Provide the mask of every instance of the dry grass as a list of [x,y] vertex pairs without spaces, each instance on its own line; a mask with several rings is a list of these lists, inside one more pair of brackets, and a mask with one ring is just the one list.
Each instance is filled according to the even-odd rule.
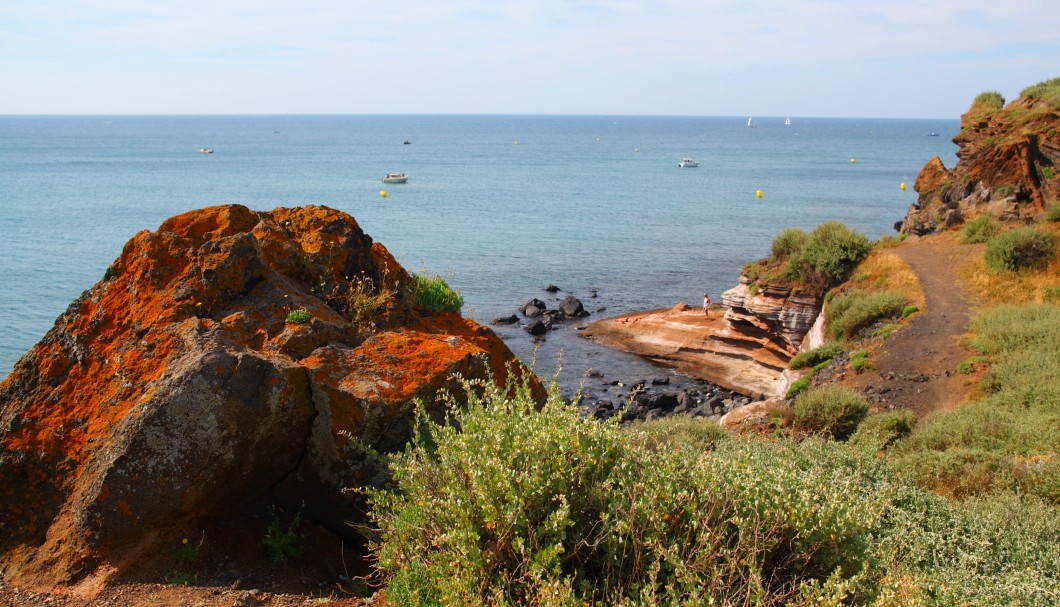
[[[979,254],[960,268],[961,277],[984,306],[990,307],[1001,304],[1040,303],[1060,303],[1060,259],[1055,259],[1045,269],[1034,271],[992,273],[986,267],[983,255]],[[1036,224],[1037,229],[1060,235],[1060,225]]]
[[910,304],[923,309],[925,305],[925,297],[918,278],[909,265],[894,254],[889,250],[875,250],[858,268],[854,274],[859,278],[857,287],[869,291],[893,291],[902,294]]

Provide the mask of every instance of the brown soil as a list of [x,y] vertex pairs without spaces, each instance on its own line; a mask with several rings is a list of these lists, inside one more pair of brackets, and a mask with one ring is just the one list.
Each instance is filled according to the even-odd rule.
[[886,339],[876,338],[867,346],[876,369],[857,375],[847,371],[841,378],[842,383],[861,390],[882,409],[909,409],[920,415],[936,410],[952,408],[960,404],[975,383],[975,377],[957,373],[958,365],[976,353],[963,344],[969,321],[968,295],[962,291],[958,275],[960,267],[982,253],[982,246],[957,245],[953,233],[936,236],[909,239],[892,251],[909,265],[920,279],[926,302],[923,310],[911,317],[907,326],[893,333]]
[[[282,564],[274,564],[267,559],[261,545],[269,518],[261,512],[222,522],[210,522],[193,527],[171,530],[159,536],[145,552],[103,567],[73,586],[19,588],[0,578],[0,607],[295,607],[323,605],[338,607],[360,607],[374,604],[372,600],[357,597],[371,593],[362,582],[369,568],[355,550],[344,546],[338,537],[320,527],[304,522],[298,530],[297,543],[304,552]],[[191,558],[183,550],[185,537],[198,549]]]

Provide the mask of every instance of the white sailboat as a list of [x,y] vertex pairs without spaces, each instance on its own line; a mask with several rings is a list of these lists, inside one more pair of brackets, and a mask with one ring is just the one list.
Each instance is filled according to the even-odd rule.
[[784,124],[787,126],[789,126],[791,125],[791,121],[790,117],[787,117],[785,120]]
[[754,128],[753,119],[752,117],[749,117],[747,122],[747,126],[751,128]]

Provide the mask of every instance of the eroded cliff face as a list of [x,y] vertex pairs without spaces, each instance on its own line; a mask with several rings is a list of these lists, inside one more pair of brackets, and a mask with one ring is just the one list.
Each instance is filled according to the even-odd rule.
[[[400,449],[409,436],[414,399],[434,404],[438,390],[456,387],[454,376],[507,378],[510,369],[528,374],[493,331],[452,313],[435,313],[413,306],[402,294],[409,277],[384,248],[362,232],[353,217],[318,206],[257,212],[232,204],[192,212],[169,219],[156,231],[136,234],[99,282],[70,305],[42,341],[23,357],[0,387],[0,552],[8,575],[71,579],[149,539],[158,529],[201,516],[222,516],[251,501],[277,500],[345,535],[353,535],[348,523],[364,519],[358,498],[341,490],[378,481],[385,472],[370,452]],[[304,307],[311,319],[302,325],[286,321],[289,311]]]
[[780,284],[756,284],[752,289],[752,282],[746,274],[741,274],[737,285],[723,293],[722,300],[727,309],[725,316],[727,322],[747,334],[756,334],[776,342],[780,347],[794,352],[798,350],[806,334],[816,321],[821,309],[821,297],[817,294]]
[[959,147],[957,165],[948,171],[938,157],[931,159],[920,172],[914,186],[919,195],[918,202],[911,206],[902,224],[901,233],[926,234],[960,224],[981,214],[987,214],[1003,221],[1028,221],[1047,207],[1060,201],[1060,113],[1043,100],[1019,98],[998,111],[977,104],[962,116],[961,131],[953,140]]

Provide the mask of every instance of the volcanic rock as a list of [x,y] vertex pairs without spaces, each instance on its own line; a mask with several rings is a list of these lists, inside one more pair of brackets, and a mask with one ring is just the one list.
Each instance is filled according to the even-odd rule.
[[204,517],[224,517],[255,501],[273,500],[352,538],[351,522],[363,521],[363,503],[345,488],[376,484],[386,476],[377,453],[401,449],[411,434],[413,402],[419,399],[439,414],[438,390],[458,387],[454,376],[507,378],[510,364],[519,373],[527,373],[492,331],[458,315],[421,309],[405,299],[407,274],[383,246],[373,242],[347,214],[320,206],[257,212],[236,204],[194,211],[168,219],[157,231],[136,234],[99,282],[70,305],[39,344],[22,357],[0,388],[0,569],[24,583],[78,578],[101,563],[136,553],[170,527]]
[[910,207],[901,225],[901,233],[926,234],[959,224],[984,213],[1002,221],[1028,221],[1048,206],[1060,202],[1060,123],[1060,111],[1050,105],[1048,100],[1021,97],[1000,110],[976,103],[962,117],[960,133],[952,140],[959,146],[957,165],[948,171],[938,157],[930,159],[917,177],[914,188],[918,193],[918,201]]
[[584,308],[582,303],[578,298],[568,294],[559,304],[559,309],[566,318],[576,318],[588,316],[589,314]]

